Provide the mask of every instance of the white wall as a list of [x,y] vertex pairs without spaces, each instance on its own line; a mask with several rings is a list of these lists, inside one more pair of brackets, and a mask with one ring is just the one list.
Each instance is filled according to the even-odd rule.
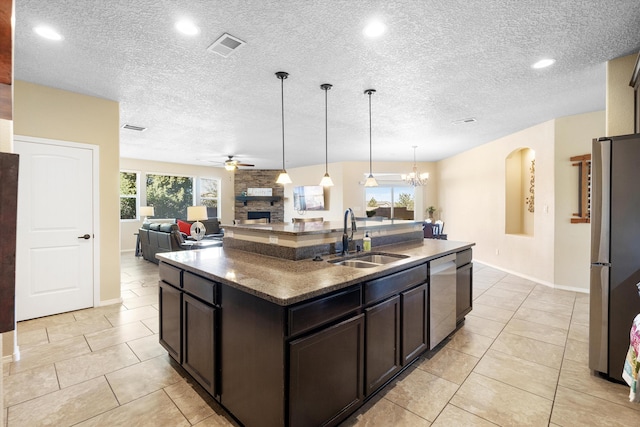
[[[439,162],[439,203],[443,210],[442,215],[446,225],[449,239],[475,242],[474,259],[548,283],[553,283],[554,243],[554,121],[549,121],[483,145]],[[506,235],[505,230],[505,159],[512,151],[528,146],[535,151],[536,162],[535,209],[534,216],[534,236]]]
[[[369,173],[369,162],[343,162],[329,164],[328,171],[335,185],[328,190],[328,210],[307,212],[305,216],[323,216],[325,220],[342,221],[344,212],[348,208],[352,208],[356,216],[361,217],[366,215],[365,189],[364,185],[365,175]],[[293,183],[285,186],[285,222],[291,221],[292,217],[301,217],[293,208],[293,187],[303,185],[318,185],[325,171],[324,164],[305,167],[287,169]],[[427,217],[425,210],[428,206],[433,205],[437,207],[438,193],[437,162],[418,162],[417,165],[419,173],[430,172],[430,178],[426,185],[415,189],[415,202],[416,220],[421,220]],[[411,172],[414,162],[373,162],[373,174],[395,174]],[[435,217],[439,215],[440,210],[438,210]]]
[[554,282],[558,286],[585,290],[589,290],[590,242],[590,223],[570,223],[572,214],[578,212],[578,170],[569,159],[572,157],[591,153],[591,145],[592,139],[604,135],[605,129],[605,115],[603,111],[560,118],[556,120],[555,151],[555,206],[555,275]]
[[[215,167],[199,166],[124,158],[120,158],[120,170],[136,171],[141,173],[140,179],[144,179],[144,173],[161,173],[221,179],[220,195],[220,205],[218,209],[220,221],[224,224],[233,222],[234,214],[234,200],[233,187],[234,173],[227,171],[223,168]],[[135,250],[136,239],[134,234],[142,224],[142,218],[138,221],[129,221],[131,220],[120,221],[120,251]]]
[[[571,213],[577,211],[578,195],[577,168],[572,166],[569,157],[591,153],[591,139],[603,135],[605,115],[602,111],[560,118],[540,124],[444,160],[439,163],[439,203],[444,209],[449,239],[475,242],[474,259],[557,287],[578,290],[589,290],[589,262],[590,224],[570,224]],[[504,230],[505,210],[505,157],[514,150],[523,147],[531,147],[535,152],[536,163],[535,180],[535,204],[533,236],[519,236],[507,235]]]
[[634,90],[629,84],[632,77],[636,60],[639,54],[633,54],[624,57],[620,57],[607,62],[606,73],[606,133],[598,136],[612,136],[630,134],[634,132]]
[[292,184],[285,185],[284,192],[284,222],[291,222],[291,218],[304,217],[322,217],[326,221],[336,221],[340,219],[343,211],[342,194],[344,182],[342,176],[342,165],[339,163],[333,163],[328,165],[328,171],[335,186],[325,188],[325,206],[326,210],[318,211],[307,211],[303,213],[299,213],[294,209],[293,200],[293,188],[299,186],[308,186],[319,185],[320,181],[324,175],[325,171],[325,164],[289,169],[287,171],[293,182]]

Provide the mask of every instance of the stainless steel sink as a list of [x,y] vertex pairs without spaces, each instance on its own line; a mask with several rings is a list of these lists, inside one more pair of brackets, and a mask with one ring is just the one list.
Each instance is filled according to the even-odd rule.
[[364,254],[352,256],[345,258],[330,260],[329,262],[336,265],[346,266],[356,268],[371,268],[397,261],[409,257],[406,255],[383,253],[373,253],[369,254]]
[[357,260],[353,260],[349,259],[350,260],[344,260],[336,262],[330,261],[331,262],[336,265],[340,265],[345,266],[356,268],[371,268],[376,267],[383,264],[381,264],[375,263]]

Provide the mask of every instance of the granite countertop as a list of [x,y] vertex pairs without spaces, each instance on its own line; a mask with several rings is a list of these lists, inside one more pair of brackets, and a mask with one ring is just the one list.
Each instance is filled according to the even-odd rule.
[[385,265],[362,269],[332,264],[326,261],[339,256],[325,256],[322,261],[304,260],[294,261],[266,256],[234,249],[219,247],[197,250],[162,253],[156,255],[159,260],[210,279],[233,287],[285,307],[314,297],[322,295],[368,280],[393,273],[438,257],[470,248],[474,243],[426,239],[424,242],[392,245],[374,248],[372,253],[380,252],[407,255],[408,257]]
[[[222,226],[226,230],[249,230],[273,234],[307,235],[310,234],[321,234],[335,232],[342,232],[344,227],[343,221],[325,221],[323,222],[275,223],[259,224],[234,224],[236,225],[226,224]],[[422,225],[422,222],[410,220],[386,220],[382,221],[368,220],[360,220],[356,222],[357,229],[367,230],[382,229],[393,227],[400,225],[408,226],[417,224]],[[348,221],[348,230],[351,231],[350,221]]]

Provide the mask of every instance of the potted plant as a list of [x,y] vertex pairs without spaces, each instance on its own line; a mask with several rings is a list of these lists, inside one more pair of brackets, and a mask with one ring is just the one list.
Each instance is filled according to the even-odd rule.
[[433,206],[429,206],[427,209],[427,210],[429,217],[429,218],[433,219],[433,215],[436,210],[437,209]]

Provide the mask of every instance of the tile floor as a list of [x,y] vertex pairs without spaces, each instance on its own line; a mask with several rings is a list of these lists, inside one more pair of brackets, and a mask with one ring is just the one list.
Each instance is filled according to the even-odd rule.
[[[588,315],[588,296],[549,288],[476,263],[474,267],[474,308],[462,327],[436,349],[428,354],[345,422],[344,426],[581,426],[640,426],[640,405],[628,403],[628,388],[593,377],[587,367]],[[47,425],[122,426],[225,426],[236,425],[215,402],[174,363],[158,343],[157,266],[127,253],[122,256],[122,304],[78,311],[19,323],[17,331],[22,360],[4,365],[4,406],[6,427]]]

